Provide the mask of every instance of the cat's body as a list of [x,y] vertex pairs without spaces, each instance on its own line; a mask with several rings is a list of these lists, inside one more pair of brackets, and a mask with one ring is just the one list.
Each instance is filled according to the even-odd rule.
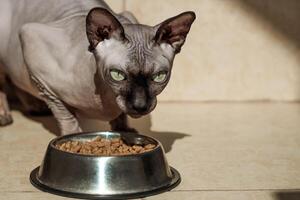
[[[91,0],[51,0],[47,1],[39,0],[1,0],[0,5],[0,37],[0,62],[5,73],[17,87],[46,102],[60,125],[63,134],[82,131],[75,116],[82,115],[111,122],[113,128],[127,130],[124,113],[140,117],[139,113],[146,114],[146,104],[149,103],[147,110],[151,111],[155,106],[157,100],[142,100],[151,97],[150,89],[144,88],[150,85],[145,83],[142,87],[140,83],[130,82],[129,74],[127,82],[122,82],[123,86],[127,84],[128,88],[122,89],[119,82],[115,83],[108,81],[104,69],[113,66],[128,67],[124,71],[136,70],[132,65],[139,65],[139,69],[144,67],[143,72],[151,64],[145,56],[147,51],[151,51],[148,56],[160,57],[160,53],[154,56],[152,51],[159,52],[161,47],[165,52],[161,55],[170,61],[166,64],[171,66],[175,52],[167,44],[156,48],[151,43],[151,38],[155,36],[155,29],[145,26],[130,25],[136,23],[135,17],[127,13],[123,15],[116,15],[103,1]],[[90,19],[86,21],[89,11],[95,7],[100,8],[90,15]],[[130,101],[128,95],[123,94],[125,90],[131,90],[133,83],[136,89],[130,91]],[[127,103],[133,101],[134,112],[131,112],[132,106]],[[86,29],[86,22],[91,26]],[[123,29],[122,35],[117,31]],[[103,32],[98,30],[103,26]],[[137,110],[143,105],[144,109]],[[92,53],[87,49],[89,45]],[[100,26],[94,30],[94,26]],[[124,28],[126,37],[125,41]]]
[[[0,3],[0,13],[2,21],[0,28],[1,41],[0,48],[0,58],[5,71],[16,86],[37,97],[40,98],[39,92],[30,80],[27,68],[24,62],[23,54],[19,34],[23,32],[22,28],[28,32],[32,30],[37,36],[33,35],[33,42],[39,42],[37,37],[40,35],[50,36],[50,38],[42,38],[53,45],[44,51],[37,46],[33,53],[37,58],[42,56],[46,65],[35,68],[41,79],[43,79],[48,87],[53,89],[55,94],[70,106],[75,107],[78,112],[83,111],[92,117],[99,117],[100,119],[109,120],[115,119],[121,112],[116,105],[102,105],[101,98],[107,99],[109,94],[105,93],[103,98],[95,94],[96,88],[95,89],[94,77],[96,70],[96,63],[94,57],[88,50],[88,42],[86,38],[85,23],[85,18],[90,9],[94,7],[103,7],[109,9],[102,1],[54,0],[47,1],[39,0],[2,0]],[[58,37],[50,32],[52,27],[65,31],[62,37]],[[103,84],[98,84],[101,89],[107,91]],[[105,101],[110,104],[114,102]],[[57,53],[59,55],[52,55]]]

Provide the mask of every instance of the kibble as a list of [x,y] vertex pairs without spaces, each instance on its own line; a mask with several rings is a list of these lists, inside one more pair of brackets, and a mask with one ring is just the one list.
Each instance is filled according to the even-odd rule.
[[58,144],[56,144],[56,148],[63,151],[80,154],[91,155],[103,156],[118,155],[129,155],[143,153],[153,150],[156,146],[155,144],[137,145],[127,145],[123,140],[119,138],[115,138],[110,140],[108,139],[102,138],[98,136],[94,139],[90,141],[83,142],[79,141],[68,141]]

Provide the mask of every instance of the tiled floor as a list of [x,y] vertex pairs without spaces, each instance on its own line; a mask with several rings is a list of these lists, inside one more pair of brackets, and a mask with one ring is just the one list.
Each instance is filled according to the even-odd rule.
[[[140,130],[160,140],[164,146],[167,153],[167,157],[170,164],[181,172],[183,182],[173,191],[145,199],[154,200],[220,200],[300,200],[300,104],[268,103],[208,103],[204,104],[198,103],[160,103],[154,112],[150,116],[131,121],[132,125]],[[28,178],[30,171],[41,163],[47,143],[56,136],[48,131],[56,132],[55,123],[51,117],[37,118],[28,118],[14,110],[14,124],[0,129],[0,199],[7,200],[24,199],[28,200],[43,199],[65,199],[39,191],[30,185]],[[94,125],[95,121],[83,121],[85,127],[90,130],[102,128],[107,130],[107,125],[100,124]]]

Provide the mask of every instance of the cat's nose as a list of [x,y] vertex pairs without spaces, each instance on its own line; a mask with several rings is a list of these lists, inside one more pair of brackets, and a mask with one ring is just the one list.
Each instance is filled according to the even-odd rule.
[[138,99],[140,100],[135,100],[132,106],[135,111],[139,112],[143,112],[147,111],[147,104],[145,100],[144,100]]
[[147,111],[148,108],[147,103],[147,98],[145,89],[142,87],[137,87],[133,96],[132,101],[133,99],[132,104],[132,108],[137,112],[142,113],[146,111]]

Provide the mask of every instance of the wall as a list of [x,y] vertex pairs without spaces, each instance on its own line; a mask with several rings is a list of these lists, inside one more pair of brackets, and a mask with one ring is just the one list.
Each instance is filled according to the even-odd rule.
[[155,25],[168,18],[188,10],[196,11],[197,18],[192,28],[185,44],[181,52],[175,59],[173,74],[169,85],[159,97],[160,101],[212,101],[227,100],[231,101],[240,100],[283,100],[292,101],[300,99],[300,23],[300,1],[294,0],[263,0],[187,0],[133,0],[111,1],[106,2],[118,11],[126,9],[134,13],[141,23]]

